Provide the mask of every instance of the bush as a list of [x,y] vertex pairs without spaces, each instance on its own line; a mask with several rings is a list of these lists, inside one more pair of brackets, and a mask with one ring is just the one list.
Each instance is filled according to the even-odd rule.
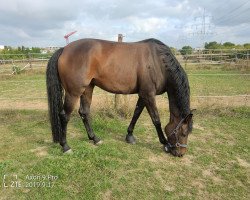
[[181,54],[184,55],[190,54],[188,55],[192,54],[192,47],[190,46],[183,46],[181,50],[180,51]]
[[22,70],[21,69],[19,66],[14,65],[13,67],[12,65],[12,70],[14,73],[15,74],[20,74]]

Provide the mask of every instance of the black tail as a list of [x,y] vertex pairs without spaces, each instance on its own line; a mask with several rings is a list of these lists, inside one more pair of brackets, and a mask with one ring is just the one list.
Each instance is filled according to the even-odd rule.
[[46,77],[47,93],[49,114],[52,132],[53,140],[55,142],[59,142],[62,137],[62,127],[60,117],[60,115],[59,115],[62,110],[63,106],[63,88],[62,88],[58,72],[58,60],[63,51],[63,47],[54,53],[50,59],[47,66]]

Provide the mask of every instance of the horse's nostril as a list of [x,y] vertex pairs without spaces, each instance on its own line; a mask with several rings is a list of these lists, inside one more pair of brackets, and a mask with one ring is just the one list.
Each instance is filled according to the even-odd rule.
[[183,154],[178,152],[176,152],[176,156],[181,157],[183,156]]
[[179,157],[178,151],[177,153],[175,150],[174,156]]

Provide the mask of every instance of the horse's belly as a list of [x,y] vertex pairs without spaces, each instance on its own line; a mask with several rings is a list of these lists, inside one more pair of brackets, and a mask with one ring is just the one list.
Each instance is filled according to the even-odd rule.
[[105,77],[107,76],[102,76],[98,78],[95,78],[93,81],[94,84],[102,89],[112,93],[119,94],[132,94],[137,93],[137,81],[135,77],[131,76],[123,77],[125,76],[113,76]]

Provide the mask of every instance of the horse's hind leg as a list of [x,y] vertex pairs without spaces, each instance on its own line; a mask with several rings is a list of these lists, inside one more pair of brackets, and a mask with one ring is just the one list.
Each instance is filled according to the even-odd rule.
[[78,97],[72,96],[67,93],[65,95],[65,99],[63,107],[63,109],[60,113],[60,117],[62,126],[62,137],[60,141],[60,145],[62,146],[63,150],[64,153],[69,152],[70,152],[71,148],[68,146],[66,138],[67,129],[67,125],[70,118],[70,116],[73,110],[78,99]]
[[94,86],[90,85],[90,86],[86,88],[83,94],[80,98],[80,107],[78,112],[79,112],[80,117],[81,117],[87,132],[89,140],[91,140],[95,143],[93,144],[100,144],[101,142],[101,140],[95,135],[91,126],[90,117],[89,115],[90,111],[90,107],[92,99],[92,97]]
[[127,130],[126,140],[128,143],[135,144],[135,139],[133,135],[133,131],[136,123],[145,106],[144,102],[143,102],[142,98],[139,97],[138,101],[137,102],[135,110],[131,121],[129,126]]

